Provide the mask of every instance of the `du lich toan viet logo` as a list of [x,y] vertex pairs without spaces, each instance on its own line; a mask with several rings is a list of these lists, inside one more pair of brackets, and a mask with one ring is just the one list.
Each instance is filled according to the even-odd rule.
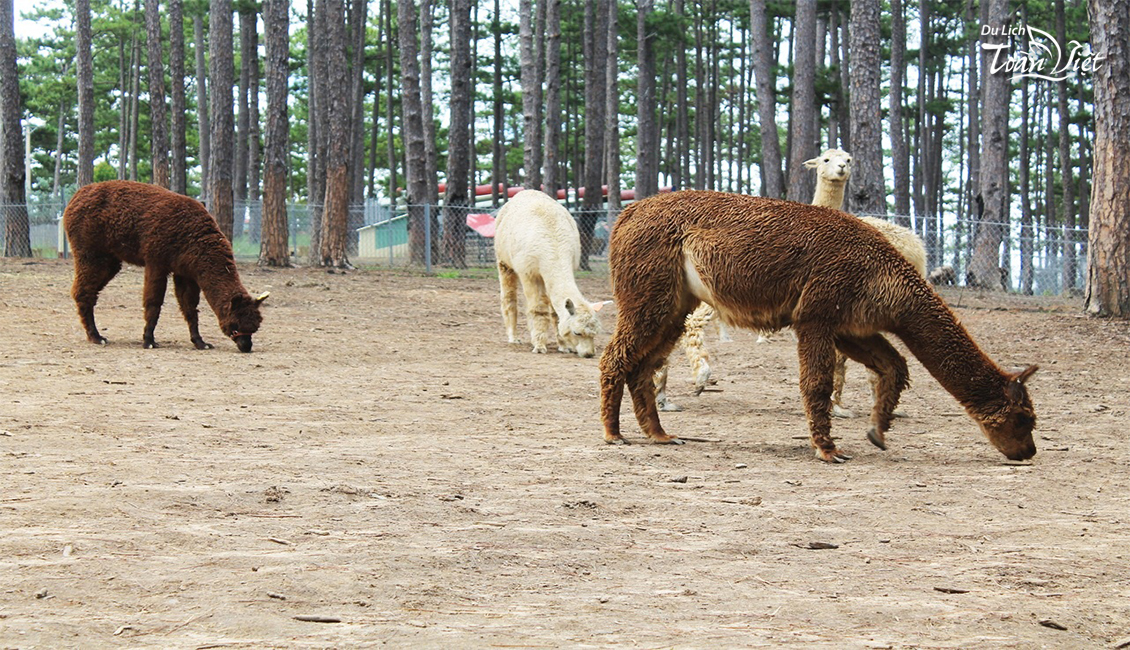
[[1106,57],[1092,52],[1089,45],[1072,39],[1063,48],[1055,37],[1047,32],[1031,26],[997,27],[982,25],[981,36],[1016,37],[1027,35],[1027,50],[1013,50],[1008,42],[996,43],[982,42],[981,48],[990,56],[988,74],[1011,73],[1013,81],[1024,77],[1052,81],[1059,81],[1081,74],[1091,74],[1101,65]]

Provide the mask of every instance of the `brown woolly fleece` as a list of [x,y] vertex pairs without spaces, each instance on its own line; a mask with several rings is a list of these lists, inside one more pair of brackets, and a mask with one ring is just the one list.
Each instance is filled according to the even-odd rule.
[[73,252],[75,275],[72,294],[90,343],[106,344],[96,327],[93,312],[99,293],[120,270],[123,262],[145,267],[144,291],[145,327],[143,338],[144,348],[155,348],[154,333],[166,291],[168,275],[172,273],[177,299],[190,331],[191,340],[197,349],[212,348],[199,335],[197,310],[201,289],[216,315],[222,332],[234,341],[241,352],[251,352],[253,335],[261,324],[260,304],[266,295],[253,299],[240,282],[231,245],[201,202],[157,186],[129,181],[109,181],[83,186],[70,201],[64,213],[64,224]]
[[619,409],[625,383],[631,394],[635,413],[643,431],[656,442],[678,442],[659,423],[651,377],[682,333],[685,316],[704,300],[729,324],[763,331],[792,326],[797,334],[801,390],[817,457],[834,463],[849,459],[830,439],[830,413],[835,349],[878,373],[876,396],[868,439],[885,450],[885,435],[901,393],[910,381],[905,360],[878,332],[891,332],[900,338],[929,371],[962,404],[1000,452],[1012,459],[1029,459],[1036,451],[1031,433],[1036,417],[1024,383],[1036,367],[1015,374],[1004,372],[983,353],[929,284],[876,229],[841,211],[806,204],[706,191],[683,191],[649,198],[630,205],[619,217],[610,238],[609,264],[618,317],[616,329],[601,359],[602,413],[606,442],[621,443]]

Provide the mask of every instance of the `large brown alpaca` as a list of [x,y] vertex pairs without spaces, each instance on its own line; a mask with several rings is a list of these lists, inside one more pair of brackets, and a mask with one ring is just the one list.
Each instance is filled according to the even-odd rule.
[[120,270],[123,262],[145,267],[143,300],[146,322],[143,337],[144,348],[157,348],[154,332],[163,303],[169,274],[173,275],[175,294],[189,329],[191,341],[198,350],[213,347],[202,339],[198,327],[198,307],[201,290],[218,318],[221,331],[235,342],[240,352],[251,352],[252,337],[261,324],[260,304],[267,294],[253,299],[241,284],[230,244],[201,202],[153,185],[127,181],[110,181],[85,186],[76,192],[64,212],[64,224],[73,252],[75,277],[71,292],[90,343],[106,344],[95,324],[94,309],[99,293]]
[[831,439],[829,415],[836,348],[878,374],[868,439],[885,450],[885,435],[902,391],[909,383],[906,362],[878,332],[890,332],[898,336],[936,379],[963,405],[997,449],[1010,459],[1028,459],[1037,452],[1031,434],[1036,417],[1024,383],[1037,367],[1006,374],[978,348],[955,316],[924,279],[875,228],[839,211],[805,204],[705,191],[685,191],[652,197],[631,205],[620,214],[610,239],[609,265],[618,312],[617,327],[601,359],[601,411],[606,442],[621,443],[619,412],[625,384],[629,387],[638,424],[654,442],[681,443],[662,429],[657,412],[652,377],[682,332],[685,316],[702,301],[712,304],[725,323],[757,330],[773,330],[792,325],[798,339],[801,390],[817,457],[832,463],[850,459]]

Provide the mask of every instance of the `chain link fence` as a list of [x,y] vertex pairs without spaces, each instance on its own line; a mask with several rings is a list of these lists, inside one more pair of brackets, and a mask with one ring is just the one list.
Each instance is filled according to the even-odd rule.
[[[959,219],[929,220],[915,216],[877,215],[897,223],[907,223],[925,242],[936,285],[972,285],[974,277],[999,277],[1000,287],[1011,292],[1041,295],[1077,294],[1085,288],[1087,259],[1087,229],[1056,226],[980,223]],[[481,206],[403,205],[370,200],[350,206],[348,256],[356,266],[413,267],[429,272],[439,269],[489,268],[495,265],[493,240],[496,209]],[[0,249],[7,254],[19,254],[8,247],[8,237],[22,238],[22,210],[26,210],[31,255],[40,259],[68,256],[67,242],[60,223],[66,202],[46,200],[19,205],[0,205]],[[585,253],[584,268],[606,273],[607,240],[617,215],[605,209],[586,210],[566,205],[578,224]],[[300,265],[317,263],[319,237],[313,225],[321,223],[321,205],[291,202],[287,207],[290,248],[293,262]],[[234,203],[233,246],[237,258],[245,262],[257,259],[260,251],[262,202],[242,201]],[[999,227],[1002,242],[998,252],[999,266],[970,273],[978,227]]]

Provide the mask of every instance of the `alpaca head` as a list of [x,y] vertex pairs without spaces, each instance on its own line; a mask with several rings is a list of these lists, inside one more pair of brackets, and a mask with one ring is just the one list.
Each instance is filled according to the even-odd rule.
[[1036,415],[1025,385],[1026,380],[1037,370],[1037,366],[1033,365],[1020,372],[1009,375],[1005,390],[1004,404],[991,414],[978,420],[983,431],[993,445],[1010,460],[1027,460],[1036,454],[1036,447],[1031,434],[1036,422]]
[[565,305],[568,316],[564,319],[560,319],[558,325],[558,335],[560,340],[564,342],[568,351],[574,351],[579,357],[590,358],[595,355],[595,337],[601,330],[600,324],[591,305],[586,302],[575,304],[571,299],[567,299]]
[[258,330],[262,320],[260,309],[261,303],[268,297],[269,293],[265,293],[255,298],[245,294],[237,294],[231,298],[226,315],[221,318],[220,326],[225,335],[233,340],[240,351],[246,353],[252,351],[252,335]]
[[819,181],[838,183],[846,183],[851,174],[852,155],[839,149],[828,149],[818,157],[807,161],[803,164],[808,168],[816,169]]

